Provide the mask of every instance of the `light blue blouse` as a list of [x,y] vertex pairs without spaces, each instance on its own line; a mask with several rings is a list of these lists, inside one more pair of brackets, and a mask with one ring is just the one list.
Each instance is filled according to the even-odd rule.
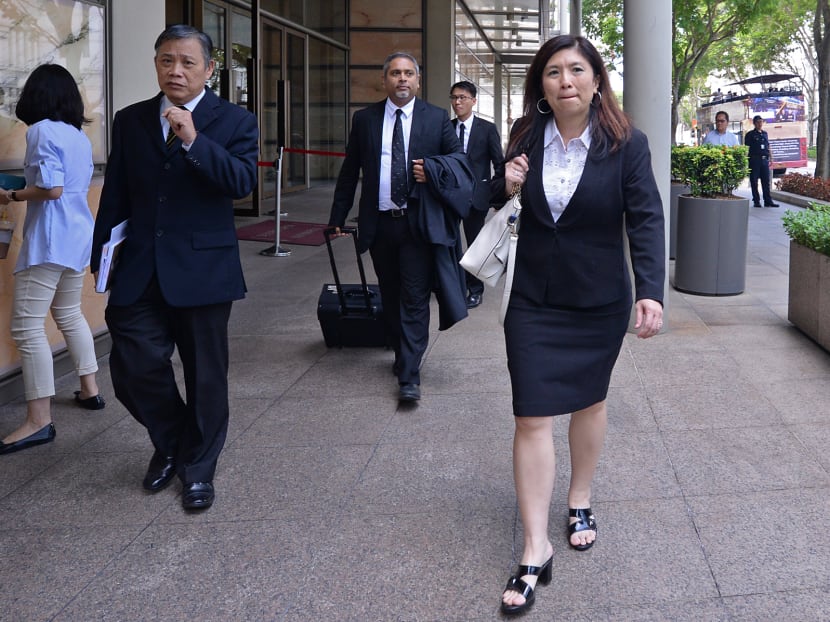
[[87,196],[93,169],[91,143],[83,131],[63,122],[43,120],[28,128],[26,135],[26,152],[24,162],[24,173],[27,185],[48,189],[63,187],[62,195],[58,199],[43,201],[28,200],[23,233],[23,242],[14,271],[15,273],[33,266],[49,264],[59,269],[66,268],[81,272],[89,265],[92,244],[93,218],[88,205]]

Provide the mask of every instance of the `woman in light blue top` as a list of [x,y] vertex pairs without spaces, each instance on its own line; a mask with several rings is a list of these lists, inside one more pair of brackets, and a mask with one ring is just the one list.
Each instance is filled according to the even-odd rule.
[[75,394],[76,404],[91,410],[102,409],[105,404],[99,393],[95,375],[98,369],[91,331],[81,311],[81,292],[90,257],[93,221],[87,202],[87,195],[93,167],[91,145],[81,128],[84,122],[82,99],[74,79],[66,69],[58,65],[47,64],[37,67],[26,81],[16,108],[16,116],[29,126],[24,164],[26,187],[18,191],[0,191],[0,206],[13,201],[27,201],[27,210],[23,231],[23,242],[14,271],[15,285],[10,332],[20,352],[27,410],[25,423],[0,441],[0,454],[10,453],[55,440],[55,430],[51,416],[51,397],[55,394],[52,353],[45,331],[45,318],[49,311],[64,337],[82,387]]

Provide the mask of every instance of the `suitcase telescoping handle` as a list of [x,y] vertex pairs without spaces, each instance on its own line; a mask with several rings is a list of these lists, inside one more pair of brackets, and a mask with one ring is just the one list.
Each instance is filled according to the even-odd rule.
[[[342,310],[344,315],[348,314],[348,308],[345,295],[341,284],[331,243],[331,238],[336,234],[337,230],[335,227],[329,227],[323,231],[335,283]],[[356,227],[342,227],[339,231],[343,234],[347,234],[353,239],[361,283],[367,311],[370,315],[372,311],[371,298],[371,294],[367,284],[363,262],[359,251]]]

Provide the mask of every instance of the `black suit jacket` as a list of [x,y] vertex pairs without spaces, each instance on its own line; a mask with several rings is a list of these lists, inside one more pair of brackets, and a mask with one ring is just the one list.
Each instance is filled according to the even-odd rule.
[[257,180],[258,132],[256,118],[249,112],[216,96],[207,88],[204,96],[192,113],[198,136],[187,153],[178,137],[170,148],[166,146],[160,123],[161,92],[152,99],[134,104],[117,113],[114,119],[112,144],[94,232],[91,268],[95,272],[99,264],[102,244],[108,240],[112,227],[129,217],[128,237],[120,251],[108,302],[114,305],[129,305],[140,297],[155,272],[164,299],[174,307],[201,306],[244,298],[245,287],[235,230],[232,200],[248,196]]
[[[365,250],[372,246],[377,228],[379,194],[380,164],[383,125],[386,99],[354,113],[345,157],[337,180],[329,222],[330,226],[343,227],[353,204],[359,176],[363,175],[358,217],[360,250]],[[448,112],[416,97],[413,112],[408,153],[409,196],[406,208],[418,212],[422,184],[415,183],[412,171],[411,160],[463,151],[450,122]],[[410,223],[417,221],[417,212],[414,218],[408,218]]]
[[[467,154],[476,177],[476,185],[472,205],[475,210],[487,211],[490,207],[490,190],[489,183],[492,176],[504,175],[504,157],[500,137],[495,124],[477,117],[473,116],[472,126],[467,143]],[[453,127],[457,128],[458,118],[453,120]]]
[[[535,147],[528,153],[530,169],[522,191],[522,208],[513,289],[538,304],[582,308],[631,303],[631,286],[624,250],[623,226],[627,231],[637,299],[649,298],[662,302],[664,294],[665,266],[664,218],[661,200],[653,174],[646,135],[635,129],[631,138],[618,152],[603,157],[591,152],[573,196],[558,221],[554,222],[545,197],[542,178],[543,149],[542,140],[535,141]],[[504,176],[493,181],[494,195],[498,192],[504,197]]]

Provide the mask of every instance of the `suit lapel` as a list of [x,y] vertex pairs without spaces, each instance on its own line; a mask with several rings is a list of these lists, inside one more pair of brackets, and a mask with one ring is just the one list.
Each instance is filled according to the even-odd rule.
[[382,140],[384,119],[386,103],[386,100],[383,100],[370,109],[370,121],[369,154],[377,154],[374,158],[375,174],[375,179],[380,180],[381,164]]
[[[424,131],[424,119],[426,107],[422,99],[416,98],[413,110],[413,115],[410,133],[408,156],[409,162],[422,157],[423,149],[421,145],[421,138]],[[407,166],[409,183],[410,190],[415,187],[415,182],[411,166]]]
[[145,101],[139,114],[139,122],[151,138],[149,142],[161,153],[166,153],[168,149],[163,135],[160,117],[162,93],[160,92],[153,99]]
[[192,112],[192,116],[195,128],[198,132],[203,130],[217,119],[218,115],[217,110],[220,104],[219,99],[211,90],[206,88],[205,94],[196,107]]

